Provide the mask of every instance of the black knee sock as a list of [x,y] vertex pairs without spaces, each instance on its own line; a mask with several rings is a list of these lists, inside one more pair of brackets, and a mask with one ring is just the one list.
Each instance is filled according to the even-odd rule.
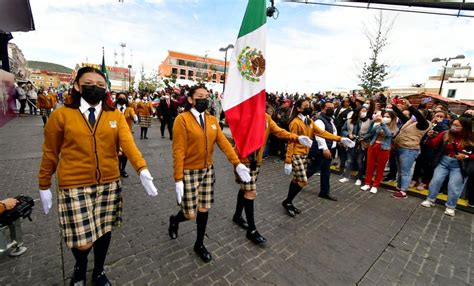
[[242,216],[242,212],[244,207],[244,191],[240,189],[238,193],[237,199],[236,208],[234,216],[236,217],[240,217]]
[[248,227],[247,231],[251,232],[255,230],[256,228],[254,218],[254,200],[251,200],[244,198],[244,202],[246,217],[248,225]]
[[179,224],[180,223],[184,221],[185,221],[189,220],[185,217],[183,212],[181,211],[179,211],[175,217],[175,222]]
[[144,127],[141,127],[141,130],[140,137],[143,137],[144,135]]
[[94,242],[94,264],[93,277],[94,277],[100,274],[104,269],[104,265],[109,246],[111,238],[111,232],[107,232]]
[[44,126],[47,122],[47,117],[46,116],[42,116],[42,120],[44,124]]
[[195,247],[198,247],[203,245],[204,238],[207,224],[208,218],[208,212],[200,212],[198,211],[196,220],[197,228],[197,235],[195,245]]
[[120,159],[119,158],[120,166],[120,170],[121,172],[125,171],[126,166],[127,162],[127,157],[124,155],[123,155],[119,157]]
[[147,137],[147,134],[148,128],[144,128],[144,137]]
[[288,194],[286,201],[286,203],[291,204],[292,204],[293,200],[301,190],[303,188],[296,183],[292,181],[290,184]]
[[80,270],[81,272],[82,277],[85,277],[87,271],[88,255],[90,251],[90,249],[86,250],[80,250],[76,248],[72,248],[71,250],[74,256],[76,261],[75,263],[75,267],[79,268],[79,272]]

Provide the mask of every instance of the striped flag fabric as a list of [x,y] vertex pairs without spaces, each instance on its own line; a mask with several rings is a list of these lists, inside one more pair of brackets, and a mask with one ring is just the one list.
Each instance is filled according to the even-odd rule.
[[244,158],[264,145],[265,126],[265,110],[266,92],[265,88],[266,78],[265,72],[266,62],[265,58],[266,42],[266,0],[249,0],[248,3],[231,59],[228,74],[228,78],[222,101],[222,105],[227,121],[232,133],[240,157]]

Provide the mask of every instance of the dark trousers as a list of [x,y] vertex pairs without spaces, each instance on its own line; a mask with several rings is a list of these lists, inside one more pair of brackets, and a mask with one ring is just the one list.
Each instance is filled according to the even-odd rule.
[[474,205],[474,176],[472,176],[468,178],[466,185],[466,194],[468,201],[470,205]]
[[27,100],[25,99],[19,99],[20,105],[20,109],[19,113],[22,114],[26,113],[25,112],[26,104]]
[[161,136],[164,137],[164,134],[166,126],[168,127],[168,131],[169,133],[170,139],[172,139],[172,135],[173,123],[174,120],[169,118],[167,119],[163,118],[163,121],[162,119],[160,128],[161,134]]
[[281,160],[285,160],[286,157],[287,143],[285,140],[280,140],[279,138],[279,145],[280,143],[279,148],[280,154],[279,156]]
[[390,173],[386,176],[391,179],[396,179],[397,177],[397,165],[395,153],[393,151],[393,147],[390,154],[389,163],[390,170],[389,172]]
[[356,151],[356,161],[358,172],[357,179],[362,181],[363,179],[364,181],[366,170],[366,166],[367,150],[363,150],[359,144],[357,147],[356,145],[357,150]]
[[127,162],[127,157],[124,155],[120,155],[119,157],[118,155],[119,161],[119,168],[121,175],[125,170]]
[[36,104],[37,100],[35,99],[28,99],[29,114],[30,112],[31,116],[32,114],[37,115],[37,109]]
[[[318,150],[315,154],[311,156],[309,164],[307,170],[307,177],[308,179],[312,176],[319,171],[320,173],[320,191],[319,195],[321,196],[328,195],[330,191],[330,170],[332,158],[328,159],[323,158],[323,153],[321,149]],[[330,150],[333,151],[335,150]]]

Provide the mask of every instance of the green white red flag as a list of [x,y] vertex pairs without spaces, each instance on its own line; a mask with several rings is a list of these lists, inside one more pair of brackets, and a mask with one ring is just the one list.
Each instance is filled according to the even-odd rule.
[[237,148],[239,152],[239,156],[243,158],[262,147],[264,143],[265,131],[265,110],[266,92],[265,88],[266,78],[265,72],[266,40],[266,0],[249,0],[245,14],[234,49],[229,67],[228,78],[222,101],[222,105]]

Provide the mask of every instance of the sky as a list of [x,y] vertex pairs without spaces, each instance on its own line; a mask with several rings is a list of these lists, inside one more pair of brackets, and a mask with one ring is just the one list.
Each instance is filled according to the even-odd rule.
[[[11,42],[16,43],[22,50],[27,60],[47,61],[73,68],[80,62],[101,63],[103,46],[107,65],[114,65],[114,49],[117,53],[118,66],[122,64],[120,43],[126,43],[125,56],[125,66],[131,64],[134,70],[140,70],[142,66],[147,74],[152,73],[166,57],[168,50],[173,50],[223,59],[224,55],[219,49],[235,42],[248,0],[123,0],[123,4],[117,0],[30,0],[36,29],[27,33],[13,33],[14,38]],[[267,90],[272,91],[297,92],[340,91],[358,89],[360,69],[363,63],[369,59],[370,54],[369,43],[363,31],[373,27],[374,17],[380,13],[376,10],[307,5],[275,1],[279,12],[278,20],[267,18],[268,35],[266,56]],[[391,87],[404,87],[425,82],[430,75],[435,75],[443,63],[431,63],[433,58],[453,57],[463,53],[467,59],[458,62],[465,64],[474,63],[474,18],[455,17],[393,12],[382,12],[385,20],[394,24],[388,38],[389,44],[382,53],[381,60],[390,66],[390,74],[384,85]]]

